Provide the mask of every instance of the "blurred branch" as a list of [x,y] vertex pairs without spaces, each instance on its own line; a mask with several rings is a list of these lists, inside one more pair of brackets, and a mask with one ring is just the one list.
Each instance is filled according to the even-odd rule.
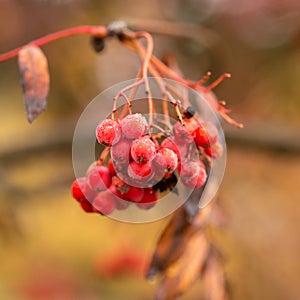
[[[238,146],[275,152],[282,152],[292,154],[300,154],[300,147],[299,130],[291,127],[284,127],[267,122],[262,123],[256,122],[248,122],[242,131],[227,125],[223,126],[225,127],[226,139],[228,143]],[[23,154],[36,153],[40,151],[49,151],[56,148],[72,147],[72,139],[75,125],[75,121],[72,117],[71,119],[57,120],[53,123],[42,125],[32,128],[28,132],[19,134],[19,138],[17,139],[6,140],[5,143],[1,142],[0,155],[0,159],[7,159],[14,158]],[[87,130],[86,137],[90,134]],[[46,138],[44,132],[48,132]]]
[[267,121],[263,122],[256,121],[254,122],[245,122],[245,128],[241,131],[231,127],[226,124],[224,126],[226,138],[227,141],[238,146],[244,146],[258,149],[262,149],[270,151],[283,152],[289,153],[300,154],[300,146],[299,129],[294,127],[290,127],[283,126],[273,123]]
[[149,32],[155,34],[166,35],[176,37],[187,38],[192,39],[196,39],[200,40],[203,45],[209,48],[217,45],[221,40],[220,36],[214,31],[199,25],[185,23],[175,22],[162,21],[156,20],[135,19],[128,18],[126,21],[131,29],[136,30],[141,30]]

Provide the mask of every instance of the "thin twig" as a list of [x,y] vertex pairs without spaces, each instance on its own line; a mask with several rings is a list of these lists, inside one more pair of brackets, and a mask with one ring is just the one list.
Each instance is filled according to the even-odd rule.
[[[104,38],[108,36],[108,31],[106,26],[90,26],[86,25],[88,26],[82,26],[74,27],[63,30],[50,34],[38,39],[34,40],[27,44],[28,45],[42,46],[57,40],[60,39],[75,35],[80,35],[85,34],[99,37]],[[21,49],[26,45],[22,46],[14,49],[8,52],[4,53],[0,55],[0,62],[16,57]]]

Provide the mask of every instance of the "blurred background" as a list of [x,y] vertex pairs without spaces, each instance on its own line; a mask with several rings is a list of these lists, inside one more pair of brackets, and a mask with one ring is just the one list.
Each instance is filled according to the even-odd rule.
[[[132,19],[176,22],[170,28],[175,31],[186,23],[198,25],[202,30],[198,31],[193,27],[186,37],[155,36],[155,54],[160,57],[167,53],[173,53],[186,77],[195,81],[211,70],[214,78],[225,72],[231,72],[232,78],[223,82],[215,91],[219,98],[226,101],[236,119],[244,123],[245,129],[239,130],[226,125],[228,156],[226,172],[220,191],[220,202],[228,216],[225,228],[209,231],[211,240],[217,244],[226,257],[225,269],[233,299],[278,299],[293,300],[300,299],[300,198],[299,194],[300,160],[300,2],[296,0],[257,0],[253,1],[221,0],[188,0],[144,1],[113,0],[107,1],[85,0],[0,0],[0,54],[41,36],[70,26],[106,24],[117,19]],[[127,224],[82,212],[70,195],[70,185],[73,179],[71,151],[73,130],[84,107],[99,93],[111,85],[136,75],[139,59],[116,41],[110,40],[101,54],[93,53],[88,36],[78,36],[58,41],[43,48],[49,60],[51,80],[51,86],[47,111],[31,125],[27,124],[16,59],[0,64],[0,256],[0,299],[8,300],[47,299],[152,299],[156,285],[144,281],[142,274],[159,235],[169,218],[147,224]],[[201,282],[198,282],[182,299],[201,299]]]

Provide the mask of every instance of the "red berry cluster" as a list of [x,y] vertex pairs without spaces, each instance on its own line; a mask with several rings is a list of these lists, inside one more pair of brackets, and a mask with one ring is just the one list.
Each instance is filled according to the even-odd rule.
[[216,158],[222,155],[222,146],[218,142],[218,130],[212,122],[200,122],[192,115],[186,114],[183,119],[184,125],[180,122],[175,123],[172,130],[159,135],[151,133],[151,127],[144,116],[139,113],[127,115],[123,120],[107,119],[100,122],[96,129],[96,136],[99,143],[106,146],[98,161],[88,169],[86,177],[80,178],[73,182],[72,189],[73,197],[80,202],[83,209],[88,212],[96,212],[106,215],[112,213],[115,209],[120,210],[126,209],[129,205],[133,203],[142,209],[148,209],[154,206],[159,198],[159,191],[173,190],[179,177],[184,185],[190,188],[201,188],[207,180],[207,170],[203,161],[209,161],[211,157]]

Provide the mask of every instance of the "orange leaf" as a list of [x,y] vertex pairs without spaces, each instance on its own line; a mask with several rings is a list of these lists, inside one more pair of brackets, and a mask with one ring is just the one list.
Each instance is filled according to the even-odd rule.
[[188,242],[192,235],[196,232],[203,229],[207,224],[211,211],[211,206],[208,206],[200,210],[194,218],[192,222],[190,222],[190,217],[184,208],[177,210],[159,238],[156,248],[153,255],[152,260],[147,273],[147,277],[150,279],[158,273],[162,273],[171,265],[177,260],[181,257],[186,250]]
[[209,251],[210,246],[208,241],[203,231],[199,231],[192,235],[186,244],[184,251],[179,259],[166,270],[164,274],[163,278],[159,285],[157,290],[155,299],[160,300],[174,300],[185,292],[199,277],[205,264]]
[[18,58],[18,63],[20,71],[21,78],[28,121],[31,122],[35,119],[45,110],[47,103],[47,98],[49,90],[49,75],[47,58],[46,57],[40,48],[33,45],[28,45],[23,48],[19,53]]
[[223,269],[221,262],[221,258],[219,253],[213,248],[207,260],[203,273],[204,288],[205,300],[224,300],[228,299],[228,289]]

